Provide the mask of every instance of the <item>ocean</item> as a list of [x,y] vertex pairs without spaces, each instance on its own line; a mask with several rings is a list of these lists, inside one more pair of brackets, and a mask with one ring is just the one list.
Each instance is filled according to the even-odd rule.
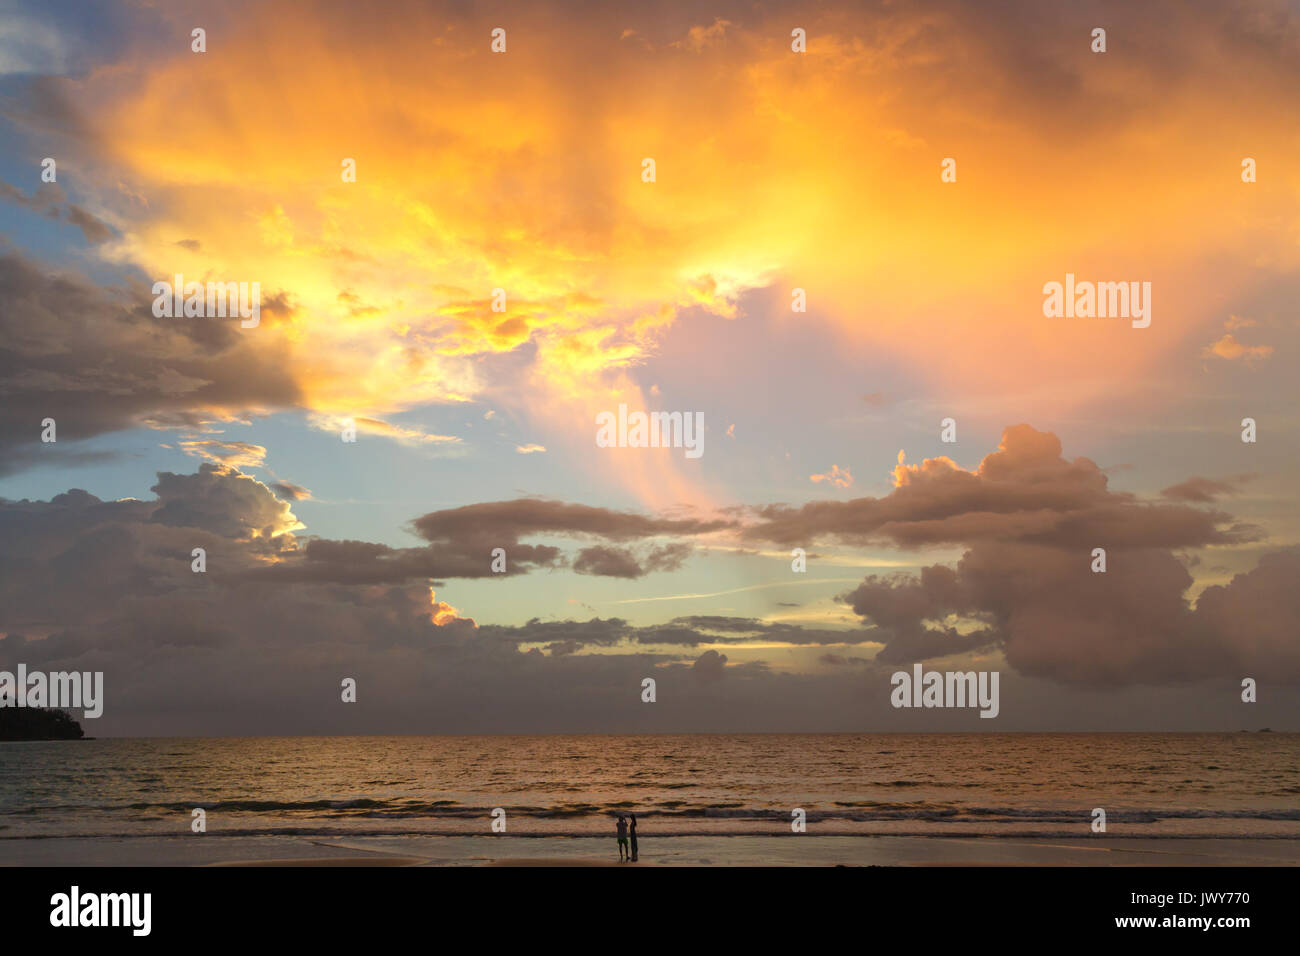
[[[836,837],[836,846],[852,846],[854,837],[1094,838],[1094,808],[1105,810],[1106,838],[1240,838],[1291,841],[1300,839],[1300,735],[1276,733],[1206,734],[988,734],[567,736],[448,736],[118,739],[0,744],[0,863],[68,859],[57,847],[95,847],[96,862],[149,861],[148,840],[173,837],[172,847],[193,846],[194,809],[205,811],[204,855],[220,857],[221,841],[240,837],[240,857],[257,856],[258,841],[379,841],[389,850],[415,838],[491,836],[495,809],[504,810],[506,836],[531,838],[612,838],[616,813],[636,813],[641,842],[673,837],[799,837],[815,861],[815,837]],[[804,811],[805,833],[795,834],[796,809]],[[1280,851],[1292,858],[1299,843]]]

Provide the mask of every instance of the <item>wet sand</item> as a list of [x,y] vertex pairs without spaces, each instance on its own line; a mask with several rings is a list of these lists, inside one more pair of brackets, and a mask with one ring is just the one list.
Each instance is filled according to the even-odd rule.
[[1111,837],[1084,838],[835,836],[649,837],[642,839],[639,863],[619,863],[614,838],[588,837],[542,838],[504,835],[341,838],[323,841],[297,836],[222,837],[211,833],[176,837],[16,839],[0,840],[0,866],[64,866],[320,866],[343,867],[408,866],[1073,866],[1300,866],[1300,840],[1212,838],[1171,839]]

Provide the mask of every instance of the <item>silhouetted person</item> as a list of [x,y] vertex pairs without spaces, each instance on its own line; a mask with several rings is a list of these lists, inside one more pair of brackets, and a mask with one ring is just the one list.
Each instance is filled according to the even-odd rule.
[[635,814],[630,814],[630,826],[629,830],[630,838],[630,849],[631,859],[634,863],[638,860],[637,823]]
[[630,858],[627,849],[628,841],[627,836],[628,830],[627,823],[624,817],[620,814],[617,818],[617,839],[620,863]]

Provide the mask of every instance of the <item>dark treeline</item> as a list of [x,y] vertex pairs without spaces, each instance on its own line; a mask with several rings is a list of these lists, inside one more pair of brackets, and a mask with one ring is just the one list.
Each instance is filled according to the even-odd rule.
[[85,735],[78,722],[67,712],[55,709],[10,706],[0,708],[0,741],[31,740],[53,740],[80,739]]

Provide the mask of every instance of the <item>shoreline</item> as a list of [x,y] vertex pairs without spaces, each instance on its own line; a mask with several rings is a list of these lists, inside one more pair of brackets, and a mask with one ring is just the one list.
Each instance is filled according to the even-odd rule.
[[439,866],[959,866],[1300,866],[1300,842],[1295,839],[1215,838],[1076,837],[880,836],[691,836],[642,838],[640,862],[619,865],[614,837],[555,837],[542,839],[501,835],[396,837],[360,837],[314,840],[300,836],[212,837],[205,834],[162,837],[18,838],[0,841],[0,866],[319,866],[342,867]]

